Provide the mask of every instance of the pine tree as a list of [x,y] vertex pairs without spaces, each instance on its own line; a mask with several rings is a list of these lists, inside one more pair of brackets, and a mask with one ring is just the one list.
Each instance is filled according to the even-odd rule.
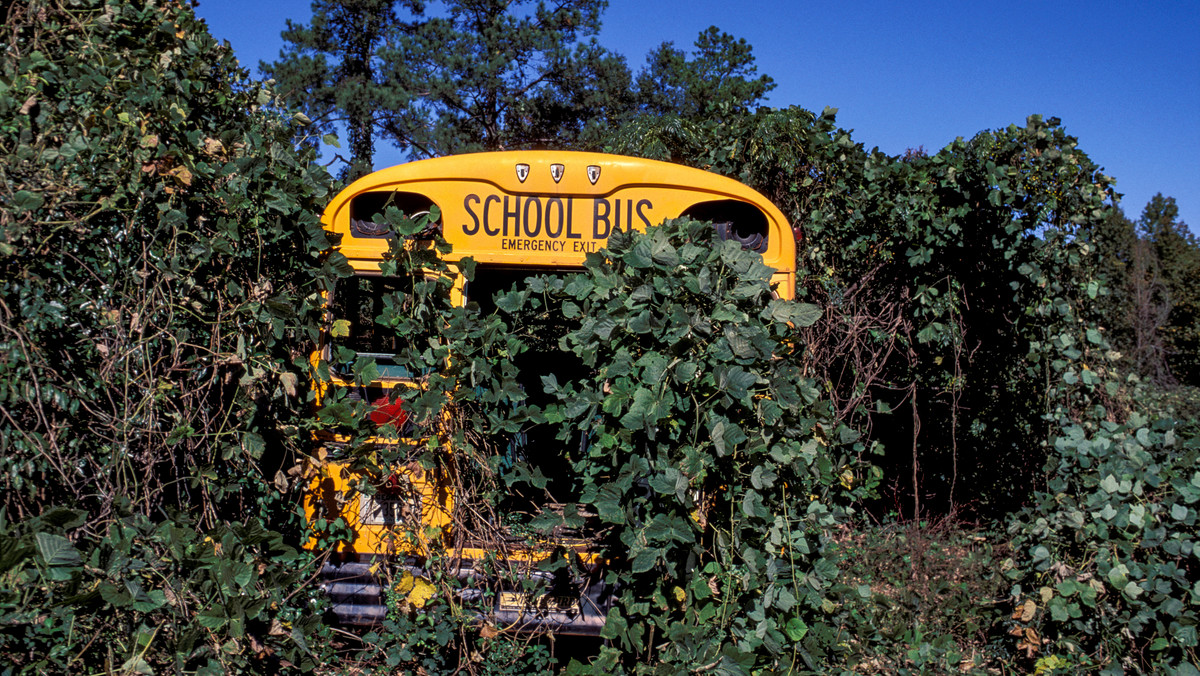
[[718,120],[733,114],[743,113],[755,107],[776,84],[768,75],[758,76],[751,45],[744,39],[737,39],[713,26],[698,34],[692,58],[669,42],[664,43],[648,56],[646,67],[637,77],[637,93],[643,110],[654,115],[670,114],[692,119]]
[[384,124],[384,135],[416,158],[462,152],[546,146],[572,147],[595,135],[593,128],[620,117],[628,108],[629,72],[624,59],[600,46],[594,39],[600,28],[600,16],[607,3],[601,0],[563,0],[550,6],[528,0],[445,0],[432,17],[404,33],[396,33],[384,56],[387,79],[416,95],[409,110],[391,109]]
[[1178,208],[1173,197],[1165,197],[1160,193],[1152,198],[1145,208],[1139,223],[1140,234],[1151,246],[1160,271],[1161,280],[1170,298],[1169,314],[1162,328],[1162,338],[1170,368],[1175,377],[1187,384],[1200,385],[1200,283],[1200,244],[1184,222],[1178,220]]
[[1099,269],[1108,283],[1109,295],[1098,299],[1098,313],[1113,345],[1129,357],[1135,369],[1161,385],[1189,384],[1200,385],[1200,293],[1195,280],[1200,277],[1200,244],[1184,223],[1178,220],[1178,210],[1174,199],[1157,194],[1147,205],[1136,224],[1117,208],[1090,233],[1097,250]]
[[345,124],[351,157],[344,178],[352,180],[371,171],[374,152],[374,140],[386,112],[407,110],[413,96],[404,84],[385,77],[380,51],[396,33],[410,27],[396,11],[397,5],[414,17],[424,9],[420,0],[313,0],[313,19],[306,25],[289,20],[283,36],[287,43],[277,62],[259,64],[262,71],[276,80],[280,92],[290,104],[304,111],[314,122],[319,132],[333,132],[338,124]]

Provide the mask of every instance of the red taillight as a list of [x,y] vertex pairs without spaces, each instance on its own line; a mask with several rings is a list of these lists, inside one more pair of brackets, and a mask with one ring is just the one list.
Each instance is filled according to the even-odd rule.
[[369,414],[369,420],[379,426],[390,424],[394,425],[397,429],[402,428],[409,418],[407,412],[403,410],[403,400],[398,398],[393,403],[390,399],[387,393],[371,402],[374,408]]
[[393,473],[387,477],[382,486],[378,487],[379,492],[390,496],[403,495],[411,490],[411,483],[407,477]]

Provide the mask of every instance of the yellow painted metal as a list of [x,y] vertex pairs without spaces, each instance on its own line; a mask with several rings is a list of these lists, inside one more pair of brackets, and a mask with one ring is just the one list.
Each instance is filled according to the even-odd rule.
[[[381,491],[369,496],[359,492],[362,476],[350,471],[344,462],[321,462],[315,469],[302,503],[310,524],[320,515],[331,521],[341,516],[352,534],[351,540],[334,547],[341,554],[396,554],[426,557],[441,551],[444,541],[449,535],[453,497],[449,488],[451,482],[412,463],[394,469],[393,477],[401,484],[399,494],[391,494]],[[317,548],[320,534],[313,532],[307,544],[308,548]],[[382,510],[370,510],[370,506],[383,506]],[[381,511],[386,512],[383,519],[376,516]]]
[[[762,195],[735,180],[702,170],[664,162],[596,153],[538,150],[471,154],[424,160],[377,171],[352,183],[333,200],[322,217],[323,226],[341,237],[338,249],[357,270],[374,270],[389,246],[385,237],[358,237],[351,231],[351,202],[365,193],[407,192],[426,196],[441,209],[444,238],[453,246],[448,261],[470,256],[479,264],[572,268],[581,266],[587,253],[603,248],[612,229],[641,229],[681,215],[698,204],[717,201],[741,202],[757,208],[767,219],[768,243],[763,262],[778,271],[774,279],[779,295],[789,298],[794,294],[795,238],[785,216]],[[529,167],[524,182],[518,177],[517,166]],[[562,167],[561,179],[555,181],[552,169],[556,164]],[[594,184],[589,176],[589,167],[596,167]]]

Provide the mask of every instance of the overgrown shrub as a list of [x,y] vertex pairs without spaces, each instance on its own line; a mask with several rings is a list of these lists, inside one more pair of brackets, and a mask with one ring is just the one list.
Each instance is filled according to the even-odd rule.
[[0,40],[0,358],[0,487],[3,493],[0,580],[0,662],[32,672],[276,670],[286,664],[314,664],[303,635],[311,625],[308,593],[296,583],[303,560],[274,531],[299,532],[288,468],[308,409],[304,396],[305,355],[294,347],[315,340],[316,253],[327,246],[316,219],[330,179],[292,146],[298,123],[275,111],[272,91],[247,79],[227,46],[217,44],[184,3],[75,0],[8,3]]
[[1091,317],[1088,306],[1102,291],[1087,234],[1111,209],[1111,182],[1056,119],[1033,115],[1024,123],[957,140],[936,153],[912,152],[898,158],[865,148],[835,122],[835,108],[816,114],[794,106],[707,124],[665,118],[639,121],[614,138],[610,149],[686,163],[736,178],[766,194],[789,218],[799,233],[797,296],[822,307],[823,320],[803,333],[813,355],[806,368],[820,380],[840,419],[887,449],[875,462],[885,471],[885,481],[907,494],[904,515],[919,520],[925,506],[934,514],[951,512],[1001,518],[1035,487],[1049,431],[1042,418],[1070,394],[1049,391],[1046,371],[1063,353],[1086,345],[1079,320]]
[[0,568],[5,574],[0,611],[6,625],[1,649],[9,668],[32,673],[64,673],[69,667],[92,665],[122,673],[188,672],[221,674],[248,669],[265,674],[293,667],[313,668],[317,663],[305,638],[316,630],[321,618],[308,611],[309,602],[318,600],[316,588],[304,589],[305,570],[296,565],[300,555],[280,534],[267,530],[254,518],[201,532],[187,516],[153,521],[139,514],[111,522],[103,537],[81,539],[78,547],[67,537],[88,518],[82,511],[56,509],[16,525],[0,520]]
[[1200,438],[1194,427],[1183,427],[1168,419],[1149,421],[1136,414],[1124,424],[1070,425],[1056,439],[1045,491],[1038,492],[1032,505],[1015,516],[1010,527],[1017,555],[1008,574],[1014,581],[1012,592],[1015,609],[1008,625],[1017,649],[1040,667],[1093,672],[1196,673],[1200,660],[1197,650],[1197,605],[1200,601],[1200,573],[1197,562],[1197,506],[1200,502]]
[[[595,440],[586,453],[571,458],[582,487],[582,500],[614,527],[606,541],[608,554],[624,563],[609,575],[623,591],[604,631],[620,650],[658,668],[686,669],[702,665],[735,673],[757,669],[816,668],[829,637],[821,611],[837,569],[825,552],[830,528],[844,518],[852,495],[861,496],[873,483],[860,458],[865,451],[856,434],[836,420],[816,381],[802,373],[806,347],[795,331],[819,319],[816,306],[771,298],[769,267],[733,242],[718,242],[709,224],[684,221],[610,239],[606,256],[589,258],[587,273],[566,285],[565,316],[580,315],[582,324],[564,340],[597,373],[593,381],[560,388],[561,415]],[[604,669],[604,654],[594,667]]]

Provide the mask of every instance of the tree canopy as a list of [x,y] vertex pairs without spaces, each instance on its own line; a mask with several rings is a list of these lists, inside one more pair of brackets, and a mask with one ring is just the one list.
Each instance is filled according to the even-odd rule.
[[548,5],[527,0],[517,2],[446,0],[425,3],[372,0],[317,0],[310,24],[289,23],[284,35],[287,45],[276,62],[262,65],[290,103],[308,114],[325,133],[345,124],[350,143],[352,176],[370,166],[375,139],[391,143],[414,159],[464,152],[538,147],[599,148],[614,130],[640,113],[652,116],[671,114],[693,119],[741,114],[757,106],[774,85],[769,75],[758,76],[751,45],[713,27],[699,33],[692,55],[667,42],[652,52],[636,78],[624,58],[597,42],[605,1],[571,0]]
[[769,75],[756,76],[757,71],[751,45],[712,26],[701,32],[695,43],[692,57],[671,43],[663,43],[648,56],[646,68],[638,74],[636,82],[640,110],[655,116],[676,115],[687,118],[713,120],[744,113],[753,109],[775,85]]
[[394,0],[314,0],[312,21],[307,24],[296,23],[289,19],[284,33],[285,47],[278,62],[261,65],[262,71],[277,81],[281,93],[297,108],[306,112],[321,133],[333,133],[338,122],[345,125],[351,156],[347,170],[347,177],[354,178],[371,172],[375,138],[387,120],[392,120],[411,104],[412,91],[391,80],[378,54],[396,32],[406,28],[396,10],[398,5],[414,13],[423,8],[419,0],[398,3]]
[[1197,363],[1200,353],[1200,301],[1195,280],[1200,276],[1200,244],[1185,224],[1178,220],[1178,210],[1174,199],[1158,194],[1150,200],[1136,223],[1116,208],[1091,233],[1096,245],[1100,267],[1108,286],[1108,293],[1096,307],[1114,346],[1121,351],[1133,370],[1165,387],[1181,383],[1200,387],[1200,371]]

